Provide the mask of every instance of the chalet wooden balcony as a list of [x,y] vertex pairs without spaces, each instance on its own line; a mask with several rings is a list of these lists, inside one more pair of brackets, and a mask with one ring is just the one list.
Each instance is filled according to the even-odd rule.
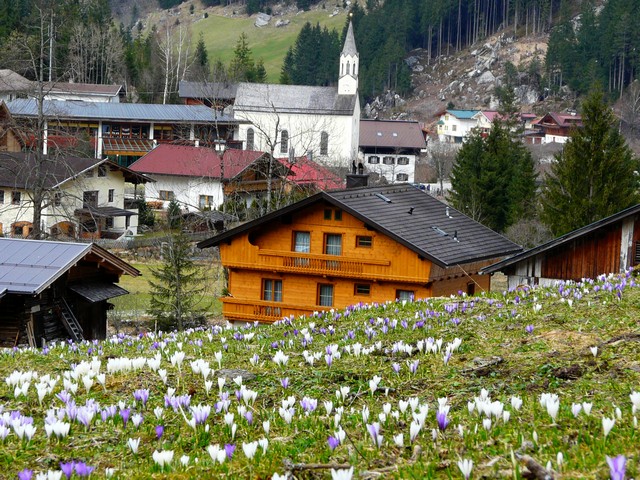
[[244,300],[231,297],[223,297],[221,300],[223,304],[223,308],[222,312],[225,318],[233,320],[259,321],[263,323],[272,323],[282,319],[291,315],[295,317],[312,314],[316,309],[298,305],[287,304],[282,302],[273,302],[258,300]]
[[423,282],[427,277],[426,271],[424,277],[393,275],[390,271],[391,262],[387,260],[328,255],[311,254],[286,251],[259,249],[257,256],[257,261],[249,263],[243,262],[229,262],[226,267],[252,270],[285,273],[294,273],[332,277],[349,278],[376,281]]

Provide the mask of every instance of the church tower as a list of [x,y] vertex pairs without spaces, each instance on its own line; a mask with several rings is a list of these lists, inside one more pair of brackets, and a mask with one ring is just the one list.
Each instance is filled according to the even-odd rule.
[[340,57],[340,67],[338,85],[338,95],[356,95],[358,90],[359,57],[354,38],[352,22],[350,21],[343,48]]

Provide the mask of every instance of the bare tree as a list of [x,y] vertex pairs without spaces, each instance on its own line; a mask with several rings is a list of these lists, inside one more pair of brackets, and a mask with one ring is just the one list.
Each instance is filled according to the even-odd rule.
[[622,127],[630,136],[635,138],[640,130],[640,81],[636,80],[629,85],[625,91],[623,96],[619,113]]
[[179,81],[185,78],[189,68],[193,61],[193,56],[191,52],[191,33],[189,28],[179,23],[171,25],[166,24],[158,31],[156,38],[160,54],[160,59],[163,65],[164,75],[163,100],[163,104],[166,104],[169,99],[170,95],[176,92]]
[[457,150],[450,145],[443,142],[430,142],[428,152],[429,162],[434,169],[437,181],[440,185],[440,192],[444,192],[444,182],[448,180],[455,162],[456,154]]

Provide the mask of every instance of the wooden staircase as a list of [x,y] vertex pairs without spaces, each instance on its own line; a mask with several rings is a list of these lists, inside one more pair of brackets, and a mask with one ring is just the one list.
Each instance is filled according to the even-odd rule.
[[77,342],[84,341],[83,330],[68,304],[64,298],[61,298],[55,301],[60,320],[73,340]]

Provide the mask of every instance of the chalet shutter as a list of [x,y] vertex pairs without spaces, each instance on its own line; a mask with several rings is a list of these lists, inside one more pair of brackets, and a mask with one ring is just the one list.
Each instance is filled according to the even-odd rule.
[[636,241],[638,242],[635,242],[635,248],[634,263],[632,264],[636,265],[640,264],[640,241]]

